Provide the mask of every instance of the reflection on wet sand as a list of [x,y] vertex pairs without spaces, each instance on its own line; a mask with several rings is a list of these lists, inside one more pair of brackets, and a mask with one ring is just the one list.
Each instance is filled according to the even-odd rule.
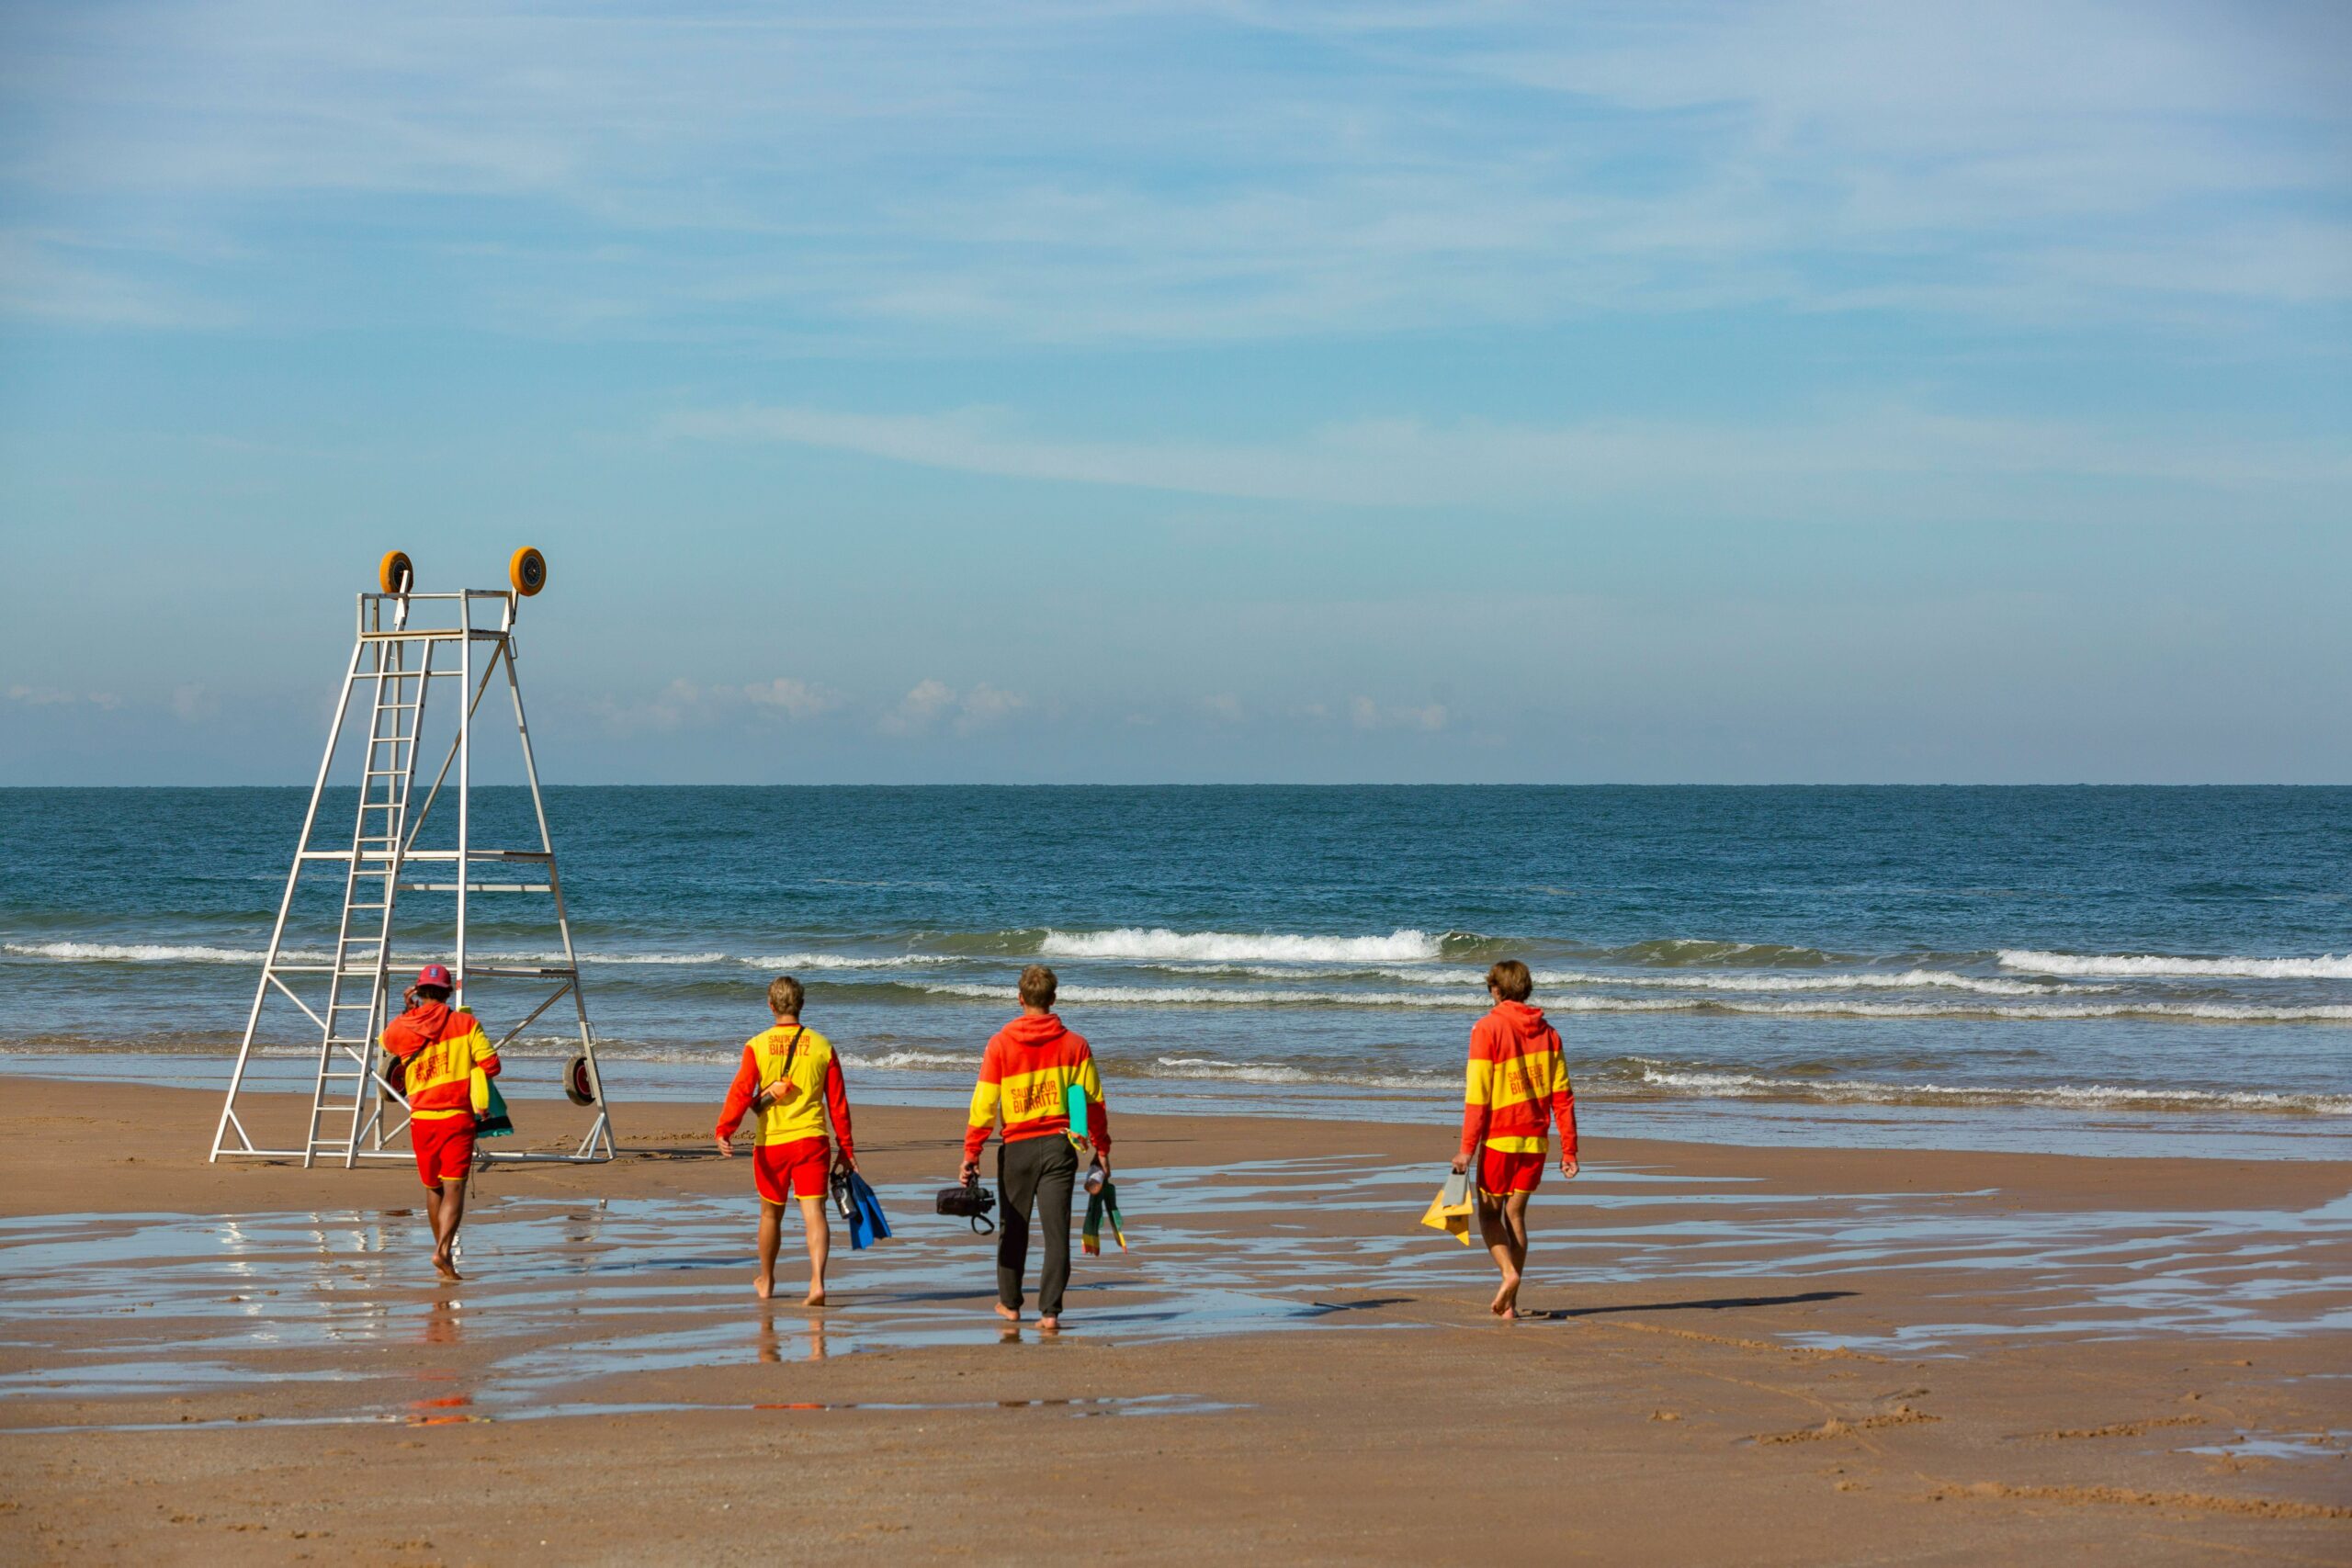
[[[349,1211],[203,1219],[173,1215],[48,1215],[0,1220],[0,1306],[13,1354],[0,1394],[56,1400],[178,1393],[265,1383],[329,1384],[318,1419],[500,1419],[584,1408],[581,1390],[625,1375],[747,1364],[775,1369],[882,1348],[1043,1339],[992,1316],[992,1249],[960,1228],[911,1222],[882,1246],[843,1258],[831,1311],[783,1316],[750,1297],[741,1201],[673,1194],[658,1199],[492,1199],[470,1216],[469,1279],[461,1297],[430,1286],[412,1213]],[[1540,1194],[1529,1298],[1540,1334],[1602,1311],[1576,1301],[1580,1287],[1654,1283],[1638,1311],[1825,1303],[1865,1296],[1870,1276],[1897,1269],[1946,1279],[1935,1321],[1784,1332],[1791,1346],[1946,1352],[1992,1336],[2288,1335],[2352,1326],[2352,1197],[2302,1210],[2024,1212],[1988,1192],[1787,1192],[1739,1179],[1598,1169]],[[1416,1329],[1436,1320],[1427,1300],[1475,1283],[1479,1260],[1414,1224],[1430,1177],[1349,1156],[1160,1169],[1130,1180],[1133,1248],[1081,1265],[1068,1326],[1084,1337],[1132,1342],[1337,1326]],[[464,1382],[420,1404],[413,1371],[395,1373],[388,1348],[406,1344],[450,1357],[421,1375]],[[917,1215],[927,1189],[885,1188],[892,1211]]]
[[[786,1342],[779,1337],[773,1311],[763,1312],[755,1339],[757,1359],[763,1364],[781,1364],[785,1359]],[[806,1353],[791,1358],[814,1362],[827,1359],[825,1319],[821,1316],[812,1314],[806,1318],[805,1332]]]

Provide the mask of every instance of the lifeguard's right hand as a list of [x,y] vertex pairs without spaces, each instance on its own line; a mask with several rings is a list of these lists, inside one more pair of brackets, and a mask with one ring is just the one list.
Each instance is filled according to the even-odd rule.
[[1450,1168],[1453,1174],[1459,1175],[1466,1174],[1467,1167],[1467,1161],[1458,1159],[1453,1162]]
[[968,1185],[978,1179],[979,1169],[979,1161],[967,1158],[960,1167],[958,1179],[959,1184]]
[[735,1157],[735,1153],[732,1145],[731,1140],[725,1138],[714,1138],[721,1154],[727,1157]]

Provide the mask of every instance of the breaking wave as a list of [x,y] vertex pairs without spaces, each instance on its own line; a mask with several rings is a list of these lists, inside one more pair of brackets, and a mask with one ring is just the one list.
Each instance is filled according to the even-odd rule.
[[2079,955],[2033,950],[2003,950],[1996,955],[2003,967],[2052,975],[2126,977],[2182,976],[2224,978],[2322,978],[2352,979],[2352,954],[2269,958],[2253,957],[2193,958],[2165,955]]
[[1040,954],[1074,958],[1213,961],[1364,962],[1433,960],[1440,957],[1446,939],[1419,930],[1401,929],[1384,936],[1339,937],[1275,933],[1181,932],[1166,928],[1129,928],[1091,932],[1047,931],[1037,947]]
[[158,963],[223,963],[259,964],[266,955],[261,951],[179,944],[115,944],[70,942],[0,944],[0,950],[15,956],[42,958],[65,962]]

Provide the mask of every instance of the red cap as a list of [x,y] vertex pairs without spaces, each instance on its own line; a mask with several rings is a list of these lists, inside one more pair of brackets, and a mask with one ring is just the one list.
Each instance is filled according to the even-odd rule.
[[430,986],[453,990],[455,987],[450,972],[445,965],[437,963],[430,963],[422,967],[414,983],[420,987]]

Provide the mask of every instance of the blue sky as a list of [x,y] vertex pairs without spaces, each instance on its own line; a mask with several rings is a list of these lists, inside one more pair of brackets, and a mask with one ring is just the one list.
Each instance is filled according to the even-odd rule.
[[2329,5],[1039,6],[837,7],[0,4],[0,783],[291,782],[308,778],[356,592],[385,547],[410,549],[428,587],[494,584],[514,545],[547,550],[553,586],[526,615],[526,675],[549,774],[587,781],[2346,781],[2352,750],[2352,15]]

